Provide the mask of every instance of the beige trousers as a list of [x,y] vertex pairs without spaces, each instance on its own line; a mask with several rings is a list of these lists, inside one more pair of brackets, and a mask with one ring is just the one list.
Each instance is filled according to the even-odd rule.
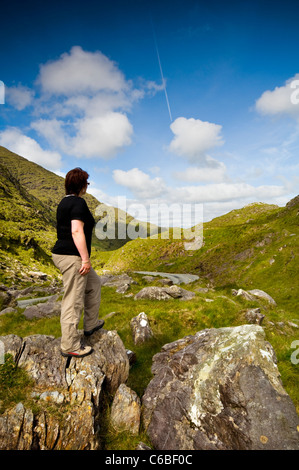
[[101,301],[101,279],[92,268],[88,274],[82,276],[79,272],[82,260],[80,256],[52,254],[52,258],[55,265],[61,272],[62,276],[64,291],[61,310],[61,351],[66,352],[76,351],[81,348],[80,340],[80,336],[78,332],[78,325],[84,308],[83,328],[88,331],[94,328],[98,323],[100,303]]

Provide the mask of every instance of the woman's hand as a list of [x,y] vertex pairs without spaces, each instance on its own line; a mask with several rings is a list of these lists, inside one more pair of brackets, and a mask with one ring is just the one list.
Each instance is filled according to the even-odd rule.
[[79,273],[83,275],[84,275],[88,274],[91,268],[91,264],[90,260],[86,261],[83,261],[82,259],[81,269],[80,267]]

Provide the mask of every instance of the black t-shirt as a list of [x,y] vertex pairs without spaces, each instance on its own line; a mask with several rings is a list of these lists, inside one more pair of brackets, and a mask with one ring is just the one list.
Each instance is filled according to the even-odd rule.
[[57,240],[52,250],[53,254],[75,255],[80,256],[72,237],[71,228],[71,220],[80,220],[84,222],[84,230],[88,252],[91,253],[91,243],[92,233],[95,223],[95,221],[84,199],[77,196],[71,195],[63,198],[57,208]]

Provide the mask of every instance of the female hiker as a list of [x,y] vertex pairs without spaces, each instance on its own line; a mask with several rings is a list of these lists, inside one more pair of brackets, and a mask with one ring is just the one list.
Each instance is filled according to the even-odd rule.
[[89,336],[104,325],[104,321],[98,319],[101,296],[101,280],[91,266],[90,258],[92,233],[95,222],[85,200],[81,197],[86,193],[89,174],[80,168],[75,168],[67,173],[65,180],[65,190],[66,194],[57,207],[57,240],[52,251],[52,256],[55,266],[61,271],[64,290],[61,312],[61,354],[66,357],[84,357],[93,351],[91,347],[82,343],[80,335],[77,329],[84,308],[84,335]]

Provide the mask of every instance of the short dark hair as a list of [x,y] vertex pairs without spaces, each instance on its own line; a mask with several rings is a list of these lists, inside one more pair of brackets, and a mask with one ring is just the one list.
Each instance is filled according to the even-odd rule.
[[85,171],[78,167],[73,169],[68,172],[65,178],[65,189],[66,195],[73,194],[77,195],[78,196],[82,189],[87,185],[87,181],[89,177],[89,174]]

